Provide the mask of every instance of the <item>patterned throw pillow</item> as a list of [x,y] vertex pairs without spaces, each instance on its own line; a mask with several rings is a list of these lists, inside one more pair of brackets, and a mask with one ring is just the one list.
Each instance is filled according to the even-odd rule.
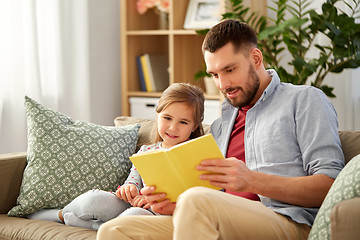
[[8,212],[9,216],[23,217],[44,208],[61,208],[79,195],[91,189],[100,189],[108,191],[112,191],[127,178],[131,165],[128,157],[134,153],[138,137],[139,124],[117,127],[101,126],[82,121],[74,121],[65,115],[47,108],[25,96],[25,104],[28,127],[28,137],[27,166],[24,172],[19,196],[17,200],[17,205]]
[[320,208],[313,225],[308,239],[311,240],[330,239],[330,217],[332,208],[341,201],[351,199],[360,196],[360,155],[357,155],[349,162],[339,174],[329,191],[325,199]]

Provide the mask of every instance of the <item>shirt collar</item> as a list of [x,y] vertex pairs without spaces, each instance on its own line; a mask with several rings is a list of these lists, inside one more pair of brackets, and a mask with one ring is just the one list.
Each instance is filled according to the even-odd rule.
[[255,104],[255,105],[266,100],[275,90],[276,88],[280,83],[280,79],[277,73],[274,69],[270,69],[268,70],[267,71],[269,75],[270,75],[272,79],[270,83],[266,88],[259,99]]

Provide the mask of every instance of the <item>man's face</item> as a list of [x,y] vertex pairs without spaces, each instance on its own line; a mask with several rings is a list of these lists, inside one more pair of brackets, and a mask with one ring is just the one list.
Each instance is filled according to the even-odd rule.
[[212,75],[216,85],[233,106],[238,107],[243,107],[253,103],[254,98],[259,88],[260,82],[259,78],[252,63],[251,57],[246,57],[241,51],[235,52],[232,43],[229,43],[212,54],[208,51],[205,52],[204,56],[207,67],[207,72]]

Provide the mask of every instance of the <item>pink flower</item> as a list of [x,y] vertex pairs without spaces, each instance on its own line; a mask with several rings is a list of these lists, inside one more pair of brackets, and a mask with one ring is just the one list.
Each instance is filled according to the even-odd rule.
[[137,0],[136,4],[136,8],[139,14],[143,14],[147,12],[147,10],[155,7],[160,11],[164,12],[168,12],[169,10],[169,0]]
[[167,0],[161,0],[157,1],[157,7],[160,11],[165,12],[169,12],[169,1]]

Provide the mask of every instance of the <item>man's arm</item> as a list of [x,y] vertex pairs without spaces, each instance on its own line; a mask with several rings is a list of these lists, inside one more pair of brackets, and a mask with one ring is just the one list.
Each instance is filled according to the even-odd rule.
[[245,164],[235,158],[229,158],[225,160],[221,159],[205,160],[197,167],[198,170],[203,171],[207,171],[219,173],[220,174],[205,174],[201,175],[201,179],[210,181],[212,185],[233,191],[244,192],[251,192],[290,204],[306,207],[319,207],[323,201],[334,180],[334,179],[322,174],[298,177],[283,177],[249,170]]

